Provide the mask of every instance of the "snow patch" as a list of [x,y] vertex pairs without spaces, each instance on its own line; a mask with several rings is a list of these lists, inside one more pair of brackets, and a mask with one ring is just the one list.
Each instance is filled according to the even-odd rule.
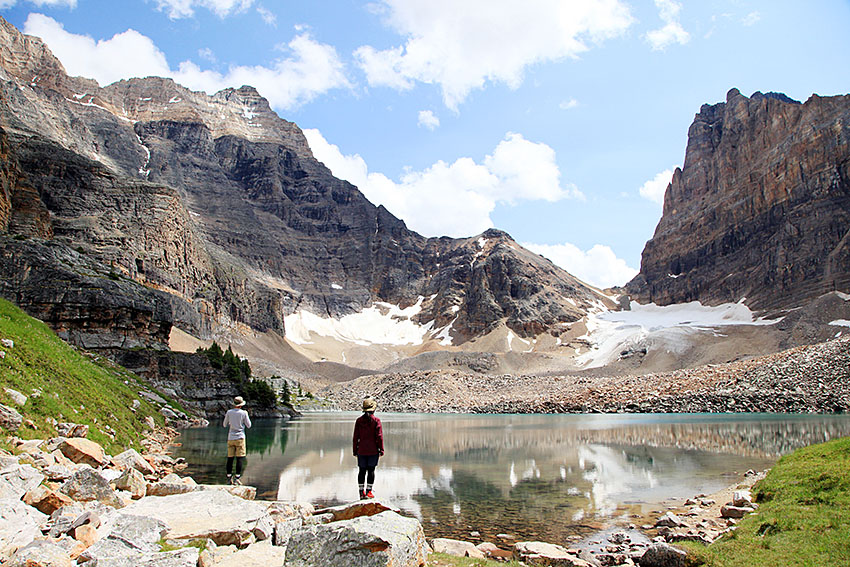
[[242,116],[246,119],[250,121],[251,120],[257,115],[245,106],[242,111]]
[[332,289],[338,290],[342,290],[343,288],[342,286],[336,283],[332,283],[331,286]]
[[170,104],[174,104],[178,103],[182,101],[182,98],[175,96],[176,97],[172,97],[168,102]]
[[577,358],[579,364],[588,368],[599,367],[615,360],[623,350],[638,346],[671,352],[683,352],[688,346],[687,335],[699,332],[716,332],[715,328],[732,325],[772,325],[780,320],[756,319],[748,307],[741,302],[724,304],[717,306],[704,306],[697,301],[660,307],[653,303],[644,306],[632,300],[630,311],[596,311],[588,315],[586,323],[588,331],[582,338],[587,340],[593,345],[592,349]]
[[840,319],[836,320],[834,320],[829,323],[829,325],[838,326],[850,327],[850,320]]
[[[457,320],[459,316],[456,316],[449,324],[442,328],[438,330],[434,336],[435,339],[439,339],[439,344],[442,346],[451,346],[453,340],[450,334],[451,329],[453,325]],[[433,321],[428,324],[432,326]]]
[[378,302],[358,313],[350,314],[338,319],[320,317],[308,311],[302,310],[285,317],[286,336],[292,342],[298,344],[312,344],[312,334],[365,346],[378,344],[397,345],[421,344],[434,323],[420,325],[411,319],[420,312],[424,298],[420,296],[415,304],[403,309],[398,306],[382,302]]
[[845,301],[850,301],[850,294],[848,294],[838,291],[833,292],[840,298]]
[[668,277],[671,278],[676,279],[682,276],[682,274],[678,274],[674,275],[675,274],[668,273]]
[[481,237],[480,237],[477,242],[479,247],[483,249],[485,245],[488,241],[488,239]]

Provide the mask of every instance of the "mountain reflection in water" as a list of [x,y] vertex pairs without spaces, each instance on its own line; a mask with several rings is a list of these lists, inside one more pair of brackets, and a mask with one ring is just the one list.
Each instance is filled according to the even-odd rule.
[[[472,530],[491,540],[499,533],[562,543],[568,535],[582,535],[613,519],[633,513],[647,512],[667,497],[683,498],[700,492],[709,493],[728,485],[747,469],[766,469],[781,455],[799,447],[850,434],[850,416],[813,416],[746,414],[680,415],[509,415],[379,414],[384,424],[386,452],[377,469],[375,491],[380,499],[421,520],[428,536],[468,537]],[[257,419],[248,434],[248,465],[243,482],[258,487],[259,498],[308,501],[320,506],[356,500],[356,462],[351,453],[351,435],[355,413],[310,414],[291,422]],[[190,464],[189,474],[202,483],[223,483],[226,430],[220,427],[184,431],[176,456],[186,457]]]

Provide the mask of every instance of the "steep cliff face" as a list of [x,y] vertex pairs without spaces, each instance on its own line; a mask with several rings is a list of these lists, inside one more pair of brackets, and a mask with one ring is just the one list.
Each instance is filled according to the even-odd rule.
[[691,126],[683,168],[676,170],[666,193],[662,218],[643,252],[640,274],[626,288],[641,299],[667,304],[698,300],[712,304],[745,298],[755,308],[792,308],[830,291],[850,289],[850,96],[820,97],[815,95],[802,104],[776,93],[756,93],[749,99],[732,88],[725,103],[703,106]]
[[[546,260],[519,247],[508,235],[495,231],[469,239],[427,239],[411,231],[383,207],[374,207],[353,185],[335,178],[324,165],[315,160],[299,127],[277,116],[254,88],[227,89],[212,96],[191,91],[165,78],[132,79],[100,88],[94,81],[67,76],[61,65],[38,39],[26,37],[0,18],[0,152],[4,163],[20,174],[12,182],[0,171],[5,200],[0,197],[0,220],[11,233],[48,239],[107,267],[114,274],[169,295],[170,321],[197,335],[209,338],[222,329],[241,328],[286,333],[284,317],[300,309],[325,317],[358,312],[378,300],[404,306],[421,302],[420,323],[434,321],[434,329],[451,324],[456,345],[504,323],[525,337],[578,320],[601,296]],[[47,265],[33,261],[23,270],[49,272]],[[54,316],[71,326],[74,315]],[[98,307],[96,294],[90,295],[94,310]]]

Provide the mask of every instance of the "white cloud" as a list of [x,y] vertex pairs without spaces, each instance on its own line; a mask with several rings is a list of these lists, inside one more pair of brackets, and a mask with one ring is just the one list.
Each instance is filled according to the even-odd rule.
[[746,28],[753,25],[760,21],[761,17],[760,13],[757,11],[755,11],[750,13],[742,19],[742,23]]
[[678,20],[681,5],[673,0],[655,0],[655,4],[659,11],[659,16],[665,25],[658,29],[648,32],[644,37],[651,46],[653,50],[663,50],[668,46],[675,43],[685,45],[690,39],[690,35],[682,26]]
[[370,85],[409,90],[417,82],[440,85],[446,105],[454,111],[473,89],[483,88],[487,83],[502,83],[516,89],[522,82],[525,69],[534,64],[577,56],[588,49],[588,42],[599,42],[622,34],[633,22],[627,5],[619,0],[601,0],[594,2],[579,0],[538,0],[522,2],[483,0],[412,2],[405,0],[381,0],[380,8],[388,25],[406,39],[404,45],[382,50],[366,45],[354,51]]
[[430,130],[434,130],[436,128],[440,126],[440,121],[438,117],[430,110],[423,110],[418,113],[418,125],[426,128]]
[[580,104],[575,98],[571,98],[563,101],[559,105],[559,109],[567,110],[575,108]]
[[207,47],[208,48],[203,48],[198,50],[198,56],[202,59],[214,64],[218,62],[214,52],[213,53],[212,49]]
[[570,243],[551,245],[528,243],[521,243],[524,247],[536,253],[544,256],[563,269],[585,282],[600,288],[605,288],[625,284],[638,274],[638,270],[628,266],[625,260],[618,258],[612,249],[606,245],[597,244],[585,252],[576,246]]
[[[77,0],[27,0],[27,2],[40,8],[45,6],[52,7],[66,7],[72,9],[76,8],[77,4]],[[0,9],[6,9],[14,6],[19,2],[16,0],[0,0]]]
[[220,17],[223,17],[246,10],[254,3],[254,0],[156,0],[157,8],[168,13],[169,18],[175,19],[192,17],[196,8],[205,8],[213,12]]
[[267,9],[263,6],[258,6],[256,10],[259,14],[265,23],[271,26],[276,26],[277,21],[277,17],[274,13]]
[[426,236],[471,236],[494,226],[489,216],[498,203],[513,204],[523,200],[542,200],[552,202],[566,198],[584,198],[574,186],[562,187],[554,152],[548,145],[529,141],[519,134],[509,133],[481,163],[467,157],[460,158],[450,164],[440,160],[422,171],[407,171],[397,183],[382,173],[369,172],[367,164],[360,155],[344,155],[338,147],[327,142],[318,130],[304,130],[315,157],[329,167],[335,176],[347,180],[357,186],[371,202],[382,205],[407,223],[410,228]]
[[231,66],[226,73],[202,69],[192,61],[181,62],[176,70],[171,69],[164,54],[151,39],[132,29],[118,34],[107,40],[95,41],[92,37],[68,33],[59,22],[41,14],[30,14],[24,25],[25,33],[41,37],[66,68],[69,74],[94,78],[102,85],[133,77],[155,76],[170,77],[188,88],[213,93],[224,88],[252,85],[277,109],[288,109],[302,104],[331,89],[350,86],[341,62],[333,46],[314,41],[307,32],[297,35],[284,47],[289,57],[276,60],[269,66]]
[[657,174],[654,178],[645,182],[639,189],[640,196],[663,206],[665,192],[672,179],[673,173],[673,169],[667,169]]

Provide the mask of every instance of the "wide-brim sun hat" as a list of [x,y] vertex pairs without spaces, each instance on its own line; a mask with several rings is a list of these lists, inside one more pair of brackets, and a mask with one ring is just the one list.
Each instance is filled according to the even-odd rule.
[[236,396],[238,397],[235,397],[233,402],[235,407],[240,407],[244,406],[246,402],[245,401],[241,396]]
[[362,407],[363,411],[375,411],[377,406],[377,405],[374,399],[370,397],[364,399],[362,403]]

